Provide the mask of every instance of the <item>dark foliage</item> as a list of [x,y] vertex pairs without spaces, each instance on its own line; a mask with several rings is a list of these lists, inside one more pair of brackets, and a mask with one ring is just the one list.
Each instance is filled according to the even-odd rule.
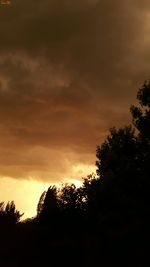
[[[82,186],[78,188],[74,185],[64,185],[59,189],[54,186],[43,192],[39,200],[37,208],[37,216],[20,223],[21,214],[16,210],[14,202],[8,202],[6,206],[0,202],[0,220],[1,242],[2,246],[1,251],[2,256],[1,261],[3,266],[54,266],[52,265],[78,266],[149,266],[148,256],[150,232],[149,228],[150,222],[150,210],[149,206],[150,200],[150,82],[145,82],[141,89],[139,89],[137,96],[139,103],[138,107],[132,105],[131,110],[133,125],[118,129],[114,128],[110,129],[110,133],[103,144],[97,147],[96,154],[97,159],[96,163],[97,169],[97,173],[84,178]],[[17,250],[17,256],[14,255]]]
[[5,207],[4,201],[0,203],[0,225],[8,226],[9,224],[9,226],[14,225],[20,221],[20,218],[24,215],[22,214],[17,210],[16,209],[14,202],[15,201],[11,201],[7,203]]

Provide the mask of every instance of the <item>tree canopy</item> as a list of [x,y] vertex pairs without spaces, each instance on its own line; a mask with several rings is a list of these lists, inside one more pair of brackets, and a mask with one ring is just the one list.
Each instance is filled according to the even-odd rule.
[[90,266],[93,266],[93,261],[89,262],[90,255],[95,256],[95,251],[101,251],[101,257],[106,259],[105,255],[115,254],[127,241],[128,247],[125,251],[127,256],[127,249],[132,251],[131,255],[144,255],[145,251],[142,246],[146,243],[146,237],[150,238],[150,232],[149,228],[150,218],[150,210],[149,206],[150,198],[150,97],[150,81],[146,81],[138,91],[137,95],[138,105],[132,105],[130,109],[132,117],[132,124],[118,129],[114,127],[110,129],[110,131],[106,139],[102,144],[97,146],[96,153],[96,174],[91,174],[83,178],[83,184],[78,188],[73,184],[66,184],[59,188],[55,186],[50,186],[47,191],[43,192],[39,200],[37,207],[37,215],[32,219],[19,223],[22,214],[17,210],[13,201],[9,202],[5,206],[4,202],[0,202],[0,229],[2,233],[4,228],[10,229],[10,225],[16,226],[16,231],[4,236],[3,240],[12,240],[17,238],[17,242],[22,244],[22,246],[29,246],[31,250],[35,246],[35,256],[39,250],[39,255],[48,255],[50,246],[55,252],[55,247],[61,252],[65,253],[66,249],[71,252],[71,245],[76,252],[80,248],[81,255],[86,254],[86,266],[90,262]]

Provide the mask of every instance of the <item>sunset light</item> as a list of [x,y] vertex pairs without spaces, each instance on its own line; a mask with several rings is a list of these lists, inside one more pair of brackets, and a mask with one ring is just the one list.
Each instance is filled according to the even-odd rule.
[[11,1],[9,0],[0,0],[0,4],[3,5],[10,5],[11,3]]
[[[12,0],[0,0],[0,239],[0,267],[60,266],[91,267],[133,266],[146,267],[150,264],[144,265],[145,251],[150,251],[150,246],[145,247],[150,237],[150,166],[150,20],[150,0]],[[129,260],[133,256],[133,263]],[[107,264],[115,259],[113,263]]]

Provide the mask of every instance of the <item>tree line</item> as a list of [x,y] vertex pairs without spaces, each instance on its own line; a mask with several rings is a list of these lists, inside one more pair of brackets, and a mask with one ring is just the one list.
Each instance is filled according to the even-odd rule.
[[[0,202],[0,231],[4,232],[3,241],[11,238],[11,240],[17,239],[18,242],[23,245],[29,243],[29,247],[37,250],[38,243],[43,256],[50,246],[53,252],[56,243],[57,250],[64,255],[65,248],[69,251],[72,245],[73,251],[77,250],[79,255],[79,250],[88,251],[90,254],[83,257],[87,266],[93,266],[95,252],[101,250],[101,258],[106,259],[103,255],[116,255],[116,250],[123,257],[125,250],[127,255],[138,257],[144,258],[145,252],[148,247],[145,247],[146,241],[150,235],[149,227],[150,219],[150,209],[149,205],[150,201],[150,81],[146,81],[138,91],[137,96],[138,106],[131,105],[130,109],[132,120],[132,124],[121,128],[111,128],[109,134],[106,139],[96,150],[96,174],[91,174],[83,179],[82,185],[78,188],[73,184],[65,184],[61,189],[54,186],[50,186],[47,191],[43,192],[37,205],[37,215],[33,218],[20,222],[22,214],[17,210],[13,201],[6,203]],[[124,249],[125,244],[129,245]],[[20,256],[23,253],[20,249]],[[73,257],[73,252],[69,252]],[[6,235],[9,231],[9,236]]]

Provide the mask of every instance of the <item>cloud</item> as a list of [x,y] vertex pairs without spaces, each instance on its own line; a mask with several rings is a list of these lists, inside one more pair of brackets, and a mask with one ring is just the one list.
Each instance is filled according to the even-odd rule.
[[78,0],[74,1],[64,0],[46,0],[40,1],[30,0],[14,0],[10,6],[0,6],[0,145],[2,150],[0,168],[1,175],[18,178],[27,178],[32,176],[36,179],[50,180],[57,180],[61,177],[75,176],[72,166],[81,165],[87,166],[94,164],[96,145],[102,142],[108,133],[108,129],[114,125],[118,126],[126,124],[130,121],[128,108],[135,100],[136,91],[142,82],[149,77],[150,57],[149,49],[150,41],[149,35],[150,3],[145,0],[122,1],[116,0]]

